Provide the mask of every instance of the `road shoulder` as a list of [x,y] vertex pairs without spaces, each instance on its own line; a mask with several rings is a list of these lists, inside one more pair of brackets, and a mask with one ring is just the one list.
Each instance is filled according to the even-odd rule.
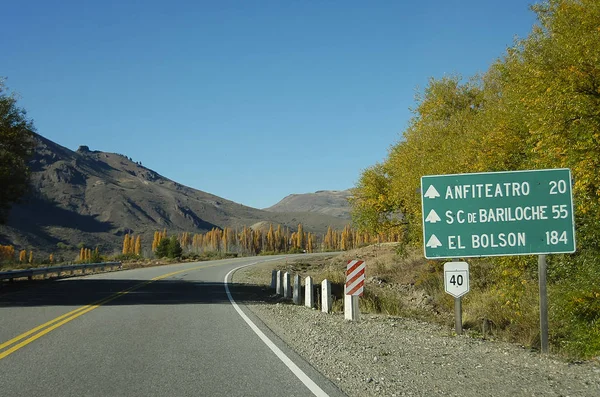
[[365,315],[357,322],[344,321],[342,313],[326,314],[279,300],[266,285],[265,278],[273,264],[262,264],[237,271],[232,278],[235,283],[263,284],[265,297],[245,302],[246,312],[251,312],[296,353],[328,378],[349,396],[380,396],[423,395],[469,396],[493,395],[498,396],[595,396],[600,395],[600,366],[590,363],[572,364],[506,343],[485,341],[464,336],[454,336],[449,328],[411,319],[381,315]]

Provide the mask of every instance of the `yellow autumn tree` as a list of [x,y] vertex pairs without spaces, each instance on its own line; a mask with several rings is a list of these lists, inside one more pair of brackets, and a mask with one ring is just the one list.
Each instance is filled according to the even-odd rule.
[[296,242],[296,247],[302,250],[303,249],[305,248],[305,237],[303,229],[303,225],[301,223],[299,224],[298,225],[298,230],[296,236],[297,241]]
[[0,245],[0,260],[12,262],[14,260],[15,252],[14,246],[10,245],[4,246]]
[[129,234],[125,234],[123,241],[122,255],[123,254],[125,255],[129,253]]
[[152,252],[155,252],[162,238],[162,236],[161,232],[157,231],[155,231],[152,246]]
[[141,256],[141,237],[138,235],[136,239],[135,244],[134,254],[139,256],[140,254]]
[[273,226],[271,223],[267,234],[267,250],[271,252],[275,251],[275,237],[274,233]]
[[314,248],[313,247],[313,238],[314,236],[309,232],[307,236],[307,251],[310,253],[312,253]]
[[227,253],[229,251],[230,243],[229,245],[230,233],[230,229],[226,227],[223,229],[222,238],[222,248],[223,252]]

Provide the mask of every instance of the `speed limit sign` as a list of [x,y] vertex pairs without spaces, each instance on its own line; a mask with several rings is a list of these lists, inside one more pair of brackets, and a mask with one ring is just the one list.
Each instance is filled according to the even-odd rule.
[[444,279],[445,291],[456,298],[458,298],[468,293],[470,289],[469,284],[469,267],[467,262],[448,262],[444,264]]

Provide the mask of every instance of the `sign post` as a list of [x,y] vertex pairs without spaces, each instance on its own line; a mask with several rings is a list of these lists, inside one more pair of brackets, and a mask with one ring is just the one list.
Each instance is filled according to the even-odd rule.
[[345,319],[350,320],[358,320],[360,312],[359,309],[359,296],[363,296],[366,265],[364,261],[356,260],[350,260],[347,265],[344,302],[344,307]]
[[538,260],[539,295],[540,305],[540,328],[541,332],[540,337],[540,344],[541,352],[545,354],[548,353],[548,346],[549,348],[548,339],[549,339],[548,334],[548,308],[547,291],[546,278],[547,274],[546,261],[546,255],[539,255]]
[[455,330],[458,335],[462,334],[462,296],[470,291],[469,278],[469,268],[468,263],[453,261],[444,264],[444,281],[445,291],[454,297],[455,301]]
[[[541,349],[544,353],[548,351],[548,332],[546,274],[546,255],[554,253],[572,253],[576,251],[571,174],[569,169],[535,170],[427,176],[421,178],[424,250],[426,259],[524,255],[539,255],[538,264],[540,291],[540,311]],[[455,303],[455,308],[459,308],[460,303]]]

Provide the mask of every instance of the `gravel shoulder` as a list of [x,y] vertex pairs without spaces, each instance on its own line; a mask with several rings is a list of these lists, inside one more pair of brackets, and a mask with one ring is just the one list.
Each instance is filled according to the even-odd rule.
[[[568,363],[554,356],[546,357],[513,344],[490,341],[463,336],[454,336],[451,329],[412,319],[379,315],[363,315],[358,322],[345,321],[342,313],[326,314],[279,299],[265,287],[265,296],[243,303],[295,351],[350,396],[588,396],[600,396],[600,366],[597,362]],[[235,271],[233,283],[266,285],[273,262]]]

